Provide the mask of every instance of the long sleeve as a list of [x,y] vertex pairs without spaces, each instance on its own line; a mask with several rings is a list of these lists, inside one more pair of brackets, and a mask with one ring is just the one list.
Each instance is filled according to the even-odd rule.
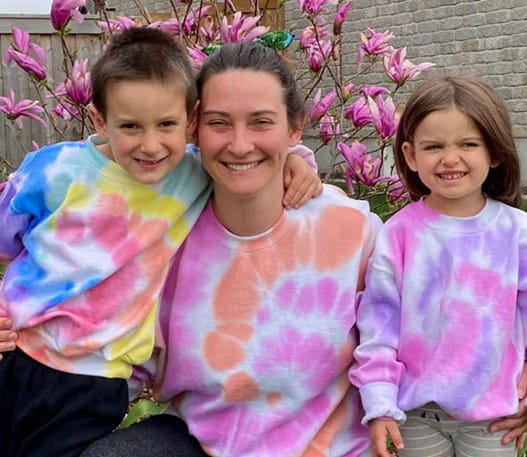
[[399,339],[401,308],[400,293],[398,289],[396,277],[388,256],[385,252],[393,248],[388,243],[385,231],[381,230],[374,255],[367,273],[366,282],[366,288],[361,298],[358,310],[357,320],[360,336],[360,343],[354,352],[355,362],[350,371],[350,381],[359,389],[366,414],[362,422],[366,424],[371,419],[383,416],[392,417],[397,420],[402,420],[406,417],[397,405],[398,388],[404,366],[397,360],[397,352],[399,344]]
[[17,179],[17,175],[12,175],[11,179],[7,182],[5,187],[0,194],[0,263],[8,263],[20,253],[23,248],[22,239],[30,220],[30,215],[16,211],[12,204],[17,192],[17,188],[16,183]]

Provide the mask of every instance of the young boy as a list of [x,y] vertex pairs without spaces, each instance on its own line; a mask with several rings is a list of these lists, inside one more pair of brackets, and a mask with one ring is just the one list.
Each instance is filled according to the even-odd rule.
[[29,154],[0,195],[0,262],[9,262],[0,291],[0,315],[9,315],[18,334],[17,349],[5,355],[0,365],[0,456],[76,456],[93,441],[110,432],[120,423],[128,404],[126,380],[130,375],[134,364],[141,364],[150,357],[153,345],[157,300],[171,258],[185,238],[208,199],[209,181],[195,155],[185,153],[186,140],[193,131],[195,122],[193,114],[197,96],[193,75],[185,53],[170,36],[160,31],[146,28],[133,28],[115,36],[94,65],[91,73],[93,105],[90,111],[98,135],[83,142],[58,143]]

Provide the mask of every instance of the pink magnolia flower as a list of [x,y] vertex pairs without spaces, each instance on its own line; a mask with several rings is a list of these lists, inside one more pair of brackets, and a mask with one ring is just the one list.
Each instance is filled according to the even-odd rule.
[[195,45],[191,47],[187,47],[187,52],[194,70],[199,71],[204,63],[208,56],[197,46]]
[[44,113],[44,110],[36,100],[24,99],[17,103],[16,104],[14,91],[10,89],[10,97],[0,97],[0,112],[4,113],[5,116],[14,123],[15,127],[20,130],[23,126],[22,121],[22,117],[27,117],[36,121],[45,126],[47,125],[44,119],[38,115]]
[[390,189],[388,194],[389,200],[392,204],[394,204],[409,198],[409,196],[402,182],[398,176],[394,175],[395,176],[389,176],[390,180]]
[[206,15],[210,8],[210,6],[205,6],[196,11],[192,9],[188,11],[188,13],[181,23],[178,18],[172,18],[162,22],[155,22],[149,25],[149,27],[159,28],[163,31],[174,35],[178,38],[181,34],[188,35],[198,29],[201,19]]
[[416,65],[405,59],[406,55],[406,48],[404,47],[394,50],[390,55],[385,55],[383,61],[386,75],[393,81],[398,84],[404,83],[406,80],[411,79],[418,75],[418,74],[435,64],[427,62]]
[[390,91],[388,89],[382,86],[365,86],[361,88],[359,92],[363,95],[367,97],[376,97],[383,94],[387,93]]
[[78,108],[70,103],[66,101],[62,100],[51,110],[53,114],[59,117],[65,121],[69,121],[76,117],[80,114]]
[[337,11],[334,19],[333,28],[333,33],[338,36],[341,32],[342,26],[346,18],[349,9],[351,8],[352,4],[351,0],[345,0],[339,7]]
[[316,30],[311,26],[303,30],[300,39],[300,46],[304,51],[310,70],[317,73],[321,70],[327,57],[332,53],[332,46],[330,42],[324,38],[330,34],[322,28],[317,28]]
[[249,41],[253,40],[266,33],[269,29],[269,27],[263,26],[256,26],[261,16],[251,17],[243,17],[241,12],[239,11],[234,14],[231,24],[229,24],[226,16],[223,17],[220,29],[221,38],[224,43],[228,42]]
[[321,118],[320,123],[319,134],[324,144],[329,143],[335,136],[340,134],[340,123],[336,122],[333,116],[327,113]]
[[347,83],[349,84],[345,84],[342,90],[342,95],[345,101],[350,99],[349,98],[352,96],[352,93],[355,87],[355,84],[353,83]]
[[321,89],[319,89],[315,95],[309,115],[310,119],[314,122],[319,121],[327,112],[330,108],[337,95],[335,90],[332,90],[322,98],[321,95]]
[[375,100],[368,96],[368,103],[371,113],[373,119],[373,123],[379,135],[384,139],[394,136],[398,125],[398,117],[395,106],[391,97],[382,98],[382,96],[378,96]]
[[390,54],[393,48],[389,45],[389,41],[395,36],[391,32],[387,31],[380,33],[375,32],[373,29],[369,28],[360,34],[361,44],[357,60],[359,64],[364,54],[372,56],[382,55],[386,55]]
[[366,101],[362,96],[353,103],[345,109],[344,114],[345,118],[351,119],[355,127],[362,127],[372,122],[373,119],[368,105]]
[[51,18],[51,22],[54,29],[60,31],[66,26],[71,19],[79,23],[83,22],[84,17],[77,8],[86,5],[86,0],[53,0],[51,6],[50,14]]
[[298,0],[298,2],[300,9],[303,14],[312,15],[318,15],[327,12],[327,5],[336,5],[338,0]]
[[91,100],[91,95],[90,74],[87,70],[88,59],[77,59],[74,63],[69,77],[64,84],[65,92],[70,99],[77,104],[82,105],[87,105]]
[[30,43],[30,33],[15,27],[12,31],[13,39],[12,44],[8,47],[5,58],[5,63],[9,65],[10,63],[14,62],[26,72],[33,76],[40,81],[46,79],[46,73],[47,57],[45,51],[38,45],[34,43]]
[[96,23],[103,31],[111,33],[117,33],[121,32],[126,29],[133,27],[137,25],[131,18],[127,17],[120,17],[113,19],[109,19],[106,21],[97,21]]
[[337,148],[348,164],[348,167],[346,171],[346,180],[349,188],[353,191],[353,181],[357,181],[368,186],[373,185],[379,181],[379,174],[381,163],[381,158],[377,157],[373,160],[371,159],[371,155],[367,153],[367,149],[365,145],[355,140],[351,145],[341,142],[337,143]]
[[329,32],[321,26],[316,28],[313,26],[307,26],[302,32],[299,39],[300,47],[304,49],[316,46],[318,47],[318,42],[328,41],[325,39],[329,36]]

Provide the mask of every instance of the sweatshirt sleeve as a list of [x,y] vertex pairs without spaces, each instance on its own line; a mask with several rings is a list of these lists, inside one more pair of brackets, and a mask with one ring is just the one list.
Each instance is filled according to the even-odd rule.
[[22,251],[23,247],[22,239],[28,227],[31,218],[30,215],[17,208],[14,201],[19,189],[21,185],[21,178],[17,173],[13,173],[0,194],[0,263],[8,263],[13,259]]
[[395,252],[387,241],[386,230],[382,229],[378,237],[375,250],[366,275],[366,288],[360,299],[357,316],[357,324],[360,336],[360,343],[354,352],[355,362],[349,373],[351,383],[359,389],[365,413],[362,423],[366,425],[369,420],[380,417],[391,417],[398,421],[403,421],[406,417],[403,411],[398,408],[398,388],[404,366],[397,359],[399,340],[401,305],[397,279],[388,254]]
[[[527,234],[526,232],[521,240],[520,238],[519,263],[518,294],[517,303],[521,318],[522,326],[524,335],[527,335]],[[524,349],[524,360],[527,360],[527,345]]]
[[315,173],[319,172],[318,171],[318,166],[315,160],[315,156],[313,150],[303,144],[299,143],[299,144],[289,148],[288,153],[295,154],[303,158],[310,166]]

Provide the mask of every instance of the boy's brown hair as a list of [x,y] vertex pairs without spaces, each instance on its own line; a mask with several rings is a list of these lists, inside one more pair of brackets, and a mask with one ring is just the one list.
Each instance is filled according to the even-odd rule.
[[407,189],[412,200],[417,200],[431,191],[422,183],[417,173],[411,170],[406,163],[402,147],[405,141],[412,143],[415,130],[425,117],[435,111],[455,107],[473,120],[477,126],[484,140],[492,162],[500,164],[491,169],[482,187],[483,192],[488,196],[514,207],[521,207],[520,178],[520,163],[513,136],[509,114],[502,100],[492,87],[477,77],[465,76],[441,76],[426,80],[411,95],[400,120],[394,145],[394,153],[397,170]]
[[186,52],[175,40],[172,36],[160,30],[146,27],[132,27],[114,35],[91,69],[92,104],[105,120],[107,112],[107,89],[110,84],[125,81],[145,81],[174,82],[180,84],[184,88],[186,95],[186,109],[189,116],[193,111],[197,98],[197,91],[193,71]]

